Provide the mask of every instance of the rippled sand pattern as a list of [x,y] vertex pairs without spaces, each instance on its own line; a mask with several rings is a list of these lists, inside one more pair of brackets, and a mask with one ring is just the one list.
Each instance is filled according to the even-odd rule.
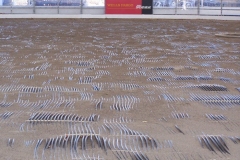
[[60,160],[72,159],[77,160],[112,159],[161,160],[179,160],[183,159],[190,160],[210,159],[225,160],[229,159],[238,160],[240,155],[240,39],[218,37],[214,35],[226,32],[239,32],[240,26],[236,21],[186,20],[157,20],[77,19],[0,19],[0,26],[0,149],[0,159],[13,160],[53,159]]

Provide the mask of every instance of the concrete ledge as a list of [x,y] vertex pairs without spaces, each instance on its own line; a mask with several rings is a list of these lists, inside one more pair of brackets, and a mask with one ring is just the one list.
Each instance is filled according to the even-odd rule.
[[102,14],[100,15],[82,14],[0,14],[0,18],[45,18],[74,18],[78,19],[83,18],[96,18],[107,19],[105,18],[114,19],[157,19],[201,19],[220,20],[233,20],[240,21],[240,16],[210,16],[192,15],[106,15]]

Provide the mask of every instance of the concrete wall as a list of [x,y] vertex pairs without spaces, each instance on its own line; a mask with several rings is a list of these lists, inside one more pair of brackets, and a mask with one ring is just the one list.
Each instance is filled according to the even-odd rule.
[[0,13],[3,14],[7,14],[12,13],[12,9],[11,8],[13,7],[7,6],[0,6]]
[[176,10],[175,8],[154,8],[153,10],[153,14],[166,15],[171,15],[175,14]]
[[21,7],[19,6],[15,6],[11,8],[11,13],[16,14],[33,14],[34,13],[33,6],[27,6]]
[[81,14],[81,7],[80,6],[76,7],[62,6],[60,6],[59,9],[59,14]]
[[103,7],[85,7],[87,8],[82,8],[82,14],[105,14],[105,8]]
[[203,15],[221,15],[221,7],[201,7],[200,9],[200,13],[198,14]]
[[43,6],[39,7],[41,6],[36,6],[35,9],[35,13],[38,14],[59,14],[59,7],[58,6],[54,6],[48,7]]
[[233,8],[229,7],[223,7],[222,14],[223,15],[235,15],[240,16],[240,8],[235,8],[231,7]]

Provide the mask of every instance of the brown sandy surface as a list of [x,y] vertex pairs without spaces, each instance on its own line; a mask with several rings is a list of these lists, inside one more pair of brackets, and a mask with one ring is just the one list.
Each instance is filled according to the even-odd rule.
[[[239,92],[236,88],[240,88],[240,39],[216,37],[215,34],[227,32],[240,32],[240,23],[233,21],[192,20],[147,20],[87,19],[83,20],[69,19],[0,19],[0,26],[0,141],[0,159],[22,160],[27,159],[108,159],[136,159],[135,155],[144,155],[140,159],[169,159],[173,160],[182,159],[240,159],[240,141],[233,142],[229,137],[240,137],[240,97]],[[74,114],[79,115],[75,122],[57,121],[28,121],[33,114],[40,113],[61,113],[65,115]],[[221,153],[214,143],[210,142],[215,152],[209,150],[205,144],[202,148],[198,139],[206,135],[222,136],[227,146],[229,153]],[[206,91],[194,86],[204,84],[221,85],[227,88],[227,91]],[[204,114],[223,115],[226,120],[211,120]],[[101,117],[92,121],[85,119],[79,122],[80,116],[87,117],[93,113]],[[213,101],[205,103],[203,99],[198,101],[193,99],[193,95],[201,96]],[[98,135],[102,140],[102,144],[99,148],[95,139],[91,141],[91,137]],[[66,134],[70,137],[66,147],[62,149],[61,145]],[[53,137],[56,143],[52,143],[44,149],[46,141]],[[76,151],[70,144],[79,137]],[[85,149],[81,146],[87,134],[89,135]],[[105,153],[103,139],[110,144]],[[43,140],[40,146],[35,150],[38,140]],[[201,77],[210,77],[210,80],[202,80]],[[184,80],[184,75],[193,78]],[[41,91],[33,91],[37,86]],[[11,117],[5,114],[12,113]],[[176,125],[183,133],[177,130]],[[173,116],[177,114],[181,117]]]

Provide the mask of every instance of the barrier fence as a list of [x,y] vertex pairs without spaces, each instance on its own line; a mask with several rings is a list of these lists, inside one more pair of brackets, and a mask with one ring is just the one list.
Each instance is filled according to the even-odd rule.
[[240,16],[240,0],[0,0],[0,14],[22,14],[62,14],[150,14],[173,15],[224,15],[235,15]]

